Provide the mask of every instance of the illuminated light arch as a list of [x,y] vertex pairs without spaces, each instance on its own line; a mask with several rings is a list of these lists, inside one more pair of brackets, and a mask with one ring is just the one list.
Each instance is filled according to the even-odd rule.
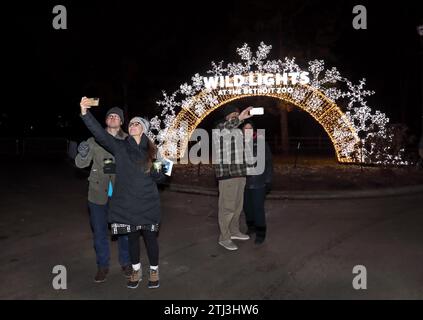
[[[331,99],[327,98],[324,94],[308,85],[303,85],[297,84],[291,87],[294,93],[297,90],[304,90],[305,94],[303,99],[294,99],[293,94],[286,92],[239,94],[218,94],[219,89],[209,90],[205,90],[197,94],[192,100],[190,105],[181,109],[168,129],[167,134],[168,138],[163,145],[162,152],[163,156],[168,157],[176,157],[170,150],[170,146],[177,143],[177,149],[176,158],[183,157],[188,145],[189,138],[198,125],[212,112],[230,102],[236,100],[243,98],[257,96],[263,96],[276,98],[291,103],[305,111],[313,117],[325,130],[332,142],[335,150],[338,161],[344,163],[352,163],[358,160],[350,155],[357,154],[360,140],[354,128],[345,115],[337,105]],[[195,105],[196,101],[201,100],[204,95],[208,95],[213,97],[219,102],[213,106],[207,106],[201,116],[192,111],[192,105]],[[318,98],[320,102],[319,108],[310,107],[312,99]],[[184,136],[181,140],[177,132],[182,127],[186,127],[186,131]],[[336,132],[344,132],[344,135],[336,135]],[[353,152],[345,152],[349,147]],[[284,88],[284,86],[273,86],[276,88]]]
[[[403,158],[404,149],[396,150],[392,143],[394,135],[388,128],[389,119],[380,111],[371,109],[367,104],[366,98],[374,94],[374,91],[364,89],[366,82],[365,78],[361,79],[358,84],[354,84],[346,78],[335,68],[326,69],[323,60],[308,61],[308,68],[301,68],[294,59],[286,57],[282,60],[269,60],[267,57],[272,47],[261,42],[254,55],[247,43],[236,50],[243,61],[224,65],[222,60],[218,63],[212,62],[212,69],[206,72],[216,78],[221,77],[232,81],[235,88],[235,78],[250,76],[283,75],[296,73],[300,75],[297,79],[302,79],[302,75],[307,74],[307,81],[283,81],[270,83],[263,80],[260,84],[250,80],[236,88],[241,91],[235,93],[230,90],[219,90],[223,87],[231,87],[221,80],[217,86],[210,85],[210,76],[206,85],[206,78],[197,73],[191,78],[192,82],[183,84],[170,96],[163,90],[163,99],[156,102],[162,109],[160,116],[156,116],[150,120],[151,128],[147,135],[156,143],[163,157],[180,158],[184,155],[190,136],[205,117],[215,110],[232,101],[246,97],[259,96],[273,97],[293,104],[310,114],[324,129],[333,143],[337,158],[340,163],[350,163],[389,164],[401,165],[408,164]],[[270,89],[281,89],[279,93]],[[292,90],[283,92],[283,88]],[[263,90],[258,93],[253,89]],[[175,108],[180,109],[177,114]]]

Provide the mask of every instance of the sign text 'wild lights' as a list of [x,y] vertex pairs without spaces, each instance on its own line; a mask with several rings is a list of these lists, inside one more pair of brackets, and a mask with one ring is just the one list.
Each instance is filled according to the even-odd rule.
[[247,75],[222,76],[204,77],[203,78],[205,88],[211,90],[220,89],[218,95],[227,94],[244,94],[261,93],[257,91],[265,90],[269,93],[275,92],[278,90],[284,90],[289,93],[294,89],[291,87],[280,87],[283,86],[295,85],[298,83],[302,85],[310,83],[309,72],[291,72],[287,73],[274,73],[276,74],[268,73],[263,74],[261,73],[251,73]]

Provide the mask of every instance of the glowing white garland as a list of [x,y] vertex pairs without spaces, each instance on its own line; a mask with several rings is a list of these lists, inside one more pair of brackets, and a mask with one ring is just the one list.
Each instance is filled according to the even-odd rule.
[[[389,120],[384,114],[378,111],[372,113],[372,109],[368,106],[365,98],[374,94],[374,91],[365,90],[366,79],[364,78],[356,85],[342,76],[336,68],[325,69],[324,60],[314,60],[309,62],[307,70],[310,74],[310,87],[320,91],[328,98],[340,106],[339,99],[344,99],[348,101],[344,116],[360,134],[363,144],[368,139],[377,136],[381,137],[388,142],[392,140],[392,135],[387,134],[386,127]],[[151,119],[151,129],[149,136],[158,143],[159,148],[166,142],[175,141],[173,146],[167,144],[168,153],[176,154],[177,147],[175,142],[187,134],[186,129],[182,128],[170,134],[168,129],[176,118],[175,108],[180,107],[186,110],[190,110],[199,117],[202,117],[209,107],[218,104],[216,97],[205,89],[202,76],[197,73],[191,78],[191,83],[183,83],[179,89],[170,95],[163,91],[163,99],[157,102],[158,106],[162,107],[161,116],[157,116]],[[249,46],[245,44],[236,50],[243,62],[230,63],[225,66],[223,61],[211,63],[212,67],[207,73],[216,76],[229,76],[245,74],[252,72],[280,73],[287,72],[301,72],[302,70],[293,58],[286,57],[282,60],[266,60],[272,47],[261,42],[254,56]],[[402,159],[401,155],[390,155],[388,150],[384,150],[386,154],[374,154],[371,147],[370,151],[364,150],[361,155],[363,162],[385,164],[407,164]],[[341,148],[343,156],[349,156],[356,151],[353,141],[347,139],[350,133],[336,129],[332,132],[334,137],[345,141]],[[291,95],[293,100],[299,102],[303,101],[310,90],[302,88],[295,88]],[[307,102],[307,107],[314,111],[319,110],[323,102],[315,93]],[[193,97],[201,92],[205,94],[193,104]],[[339,87],[343,84],[347,86],[345,92]]]

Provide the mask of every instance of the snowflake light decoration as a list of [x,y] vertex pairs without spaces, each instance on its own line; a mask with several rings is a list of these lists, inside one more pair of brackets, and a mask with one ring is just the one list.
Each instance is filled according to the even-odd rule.
[[359,103],[360,105],[364,107],[366,106],[366,101],[363,99],[367,96],[371,96],[376,92],[368,90],[363,90],[363,88],[366,82],[366,78],[362,78],[364,79],[360,80],[358,85],[353,85],[350,81],[345,79],[345,81],[347,85],[349,90],[347,92],[343,92],[340,96],[343,97],[347,97],[349,98],[348,109],[352,109],[355,103]]
[[320,108],[323,103],[323,101],[315,94],[313,94],[310,99],[306,103],[309,108],[314,112],[315,112],[320,109]]
[[212,69],[208,71],[207,72],[207,73],[212,74],[218,76],[224,75],[227,69],[228,68],[226,68],[222,66],[224,62],[225,61],[220,61],[217,65],[214,61],[210,64],[212,64]]
[[293,99],[297,102],[298,102],[302,101],[305,97],[307,93],[307,90],[303,88],[297,88],[299,87],[295,88],[292,94],[291,95]]
[[169,97],[165,91],[162,91],[162,93],[164,97],[164,99],[156,102],[158,105],[163,107],[161,114],[162,117],[168,113],[175,114],[174,108],[177,106],[179,106],[182,104],[179,102],[175,101],[175,99],[177,92],[174,93],[170,96]]
[[[222,61],[211,63],[211,69],[205,73],[216,77],[225,78],[243,75],[309,72],[311,82],[307,85],[296,85],[287,95],[268,95],[288,100],[312,114],[317,113],[323,115],[317,119],[330,135],[338,154],[338,160],[345,162],[359,162],[385,164],[407,164],[402,159],[402,155],[394,152],[388,147],[381,151],[373,140],[377,139],[384,139],[388,146],[394,135],[386,130],[389,120],[386,115],[378,111],[374,111],[367,104],[367,97],[373,95],[375,91],[365,89],[366,79],[364,78],[356,85],[341,75],[339,71],[333,67],[326,70],[324,60],[313,60],[309,62],[307,68],[301,68],[297,63],[295,57],[287,57],[277,60],[268,59],[272,46],[261,42],[256,52],[253,52],[248,44],[236,49],[241,61],[227,64]],[[191,83],[183,83],[173,94],[168,94],[163,90],[163,99],[156,102],[161,109],[161,116],[154,117],[151,121],[151,130],[150,135],[158,145],[160,150],[165,150],[170,157],[177,157],[180,150],[177,139],[184,139],[203,118],[216,108],[230,100],[237,99],[234,95],[227,98],[217,95],[215,91],[205,87],[204,77],[197,73],[191,77]],[[176,120],[177,116],[175,108],[190,114],[190,126],[182,129]],[[243,83],[238,92],[244,92],[240,89],[251,89],[248,84]],[[369,146],[364,152],[358,146],[365,144]],[[266,89],[264,85],[256,88]],[[243,93],[239,96],[250,96]]]
[[272,47],[271,45],[265,45],[262,41],[259,46],[255,56],[254,57],[249,46],[245,43],[242,47],[237,49],[238,54],[240,55],[241,59],[245,61],[245,66],[250,69],[251,67],[255,65],[259,71],[262,71],[263,67],[263,62],[267,57]]
[[192,95],[193,91],[193,87],[192,86],[187,84],[188,83],[184,83],[184,84],[180,86],[180,90],[182,94],[189,96]]

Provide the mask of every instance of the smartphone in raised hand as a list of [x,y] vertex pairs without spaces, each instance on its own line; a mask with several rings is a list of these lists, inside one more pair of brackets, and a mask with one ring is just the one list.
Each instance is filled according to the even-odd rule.
[[254,107],[256,108],[252,108],[249,112],[250,115],[263,115],[264,113],[264,108],[262,107]]
[[95,97],[96,98],[88,98],[89,100],[90,106],[99,106],[99,98]]

